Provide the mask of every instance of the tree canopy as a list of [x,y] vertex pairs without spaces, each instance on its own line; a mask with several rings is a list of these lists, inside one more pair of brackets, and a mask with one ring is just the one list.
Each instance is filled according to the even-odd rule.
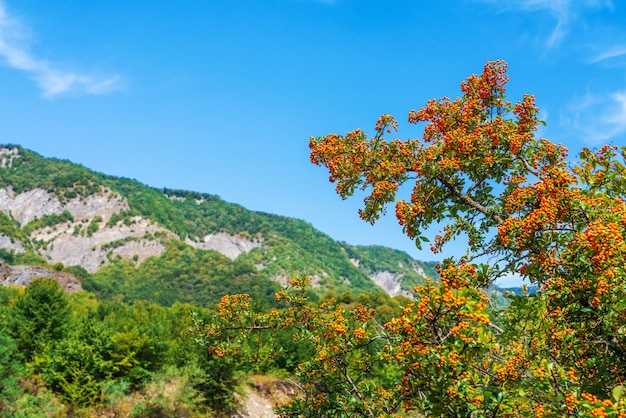
[[[409,111],[408,122],[425,124],[421,139],[388,139],[399,127],[392,115],[381,115],[371,138],[359,128],[344,135],[332,134],[310,139],[311,162],[326,167],[342,198],[361,190],[368,193],[360,217],[374,223],[389,204],[395,203],[395,214],[404,232],[418,243],[428,241],[423,232],[433,224],[443,229],[433,240],[431,250],[441,252],[446,243],[463,235],[468,241],[466,256],[447,259],[439,266],[439,278],[414,288],[415,300],[391,321],[380,323],[373,312],[361,305],[345,311],[332,300],[313,309],[299,290],[307,280],[293,280],[294,289],[278,295],[290,308],[268,314],[257,313],[245,297],[228,297],[222,300],[223,324],[199,330],[223,354],[233,333],[292,327],[295,341],[307,340],[316,352],[312,360],[301,363],[297,370],[302,386],[301,396],[279,409],[284,416],[400,416],[413,413],[447,417],[594,416],[626,416],[623,381],[626,377],[626,196],[624,160],[626,149],[607,145],[595,151],[583,149],[576,163],[568,163],[566,148],[537,136],[538,112],[533,96],[526,95],[514,105],[506,99],[507,65],[503,61],[487,62],[481,75],[472,75],[461,83],[461,97],[429,100],[422,109]],[[499,277],[514,272],[538,287],[537,294],[511,295],[507,308],[491,307],[485,291]]]

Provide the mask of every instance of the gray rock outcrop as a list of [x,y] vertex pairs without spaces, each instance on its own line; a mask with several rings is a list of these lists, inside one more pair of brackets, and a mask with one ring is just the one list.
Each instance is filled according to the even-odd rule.
[[4,286],[28,286],[34,280],[38,278],[48,278],[56,280],[66,292],[71,293],[82,290],[81,283],[71,274],[50,269],[38,266],[11,266],[0,262],[0,283]]

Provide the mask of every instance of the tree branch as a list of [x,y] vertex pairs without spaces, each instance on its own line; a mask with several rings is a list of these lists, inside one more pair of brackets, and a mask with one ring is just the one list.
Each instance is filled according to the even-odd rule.
[[482,213],[486,216],[492,219],[496,222],[498,226],[504,223],[504,219],[499,215],[481,204],[477,202],[468,195],[463,193],[459,190],[451,183],[441,176],[437,176],[436,179],[440,181],[454,196],[458,198],[471,207],[477,210]]
[[532,174],[539,178],[540,177],[539,172],[532,167],[530,165],[526,159],[523,156],[519,155],[516,157],[523,163],[525,168]]

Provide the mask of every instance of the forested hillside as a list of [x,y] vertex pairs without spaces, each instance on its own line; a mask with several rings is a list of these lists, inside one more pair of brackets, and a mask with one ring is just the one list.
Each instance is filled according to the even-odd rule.
[[285,285],[293,275],[310,275],[316,293],[332,292],[372,293],[381,290],[372,279],[378,274],[391,274],[390,282],[399,290],[391,293],[410,296],[410,289],[427,275],[437,274],[431,266],[411,259],[405,254],[389,250],[350,246],[335,241],[305,221],[249,210],[213,195],[188,191],[150,188],[134,180],[104,175],[68,161],[46,158],[18,146],[7,145],[1,148],[2,164],[0,171],[0,257],[9,264],[59,265],[77,275],[87,289],[102,297],[121,295],[128,300],[153,301],[165,305],[181,302],[205,304],[216,301],[225,294],[245,291],[258,295],[272,295],[279,285]]
[[[337,242],[305,221],[249,210],[213,195],[188,191],[151,188],[131,179],[108,176],[68,161],[48,158],[13,144],[0,147],[0,280],[0,373],[0,413],[4,416],[215,416],[228,416],[241,407],[238,392],[246,393],[248,376],[287,376],[295,374],[297,365],[313,358],[311,342],[293,339],[294,330],[286,329],[237,341],[237,355],[219,356],[188,331],[203,324],[220,323],[220,302],[225,295],[248,294],[261,312],[282,312],[289,304],[274,296],[296,276],[309,277],[306,298],[311,307],[331,303],[348,308],[361,303],[377,309],[380,320],[392,318],[413,296],[412,287],[437,274],[433,263],[420,262],[399,251],[376,246],[366,247]],[[290,391],[295,389],[282,378],[278,379]]]

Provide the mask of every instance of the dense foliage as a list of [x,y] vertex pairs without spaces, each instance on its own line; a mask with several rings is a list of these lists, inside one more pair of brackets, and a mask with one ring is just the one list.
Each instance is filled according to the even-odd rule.
[[[211,348],[211,344],[219,340],[205,337],[199,338],[190,331],[200,324],[217,327],[225,320],[223,305],[210,302],[202,306],[177,302],[165,307],[147,300],[153,295],[158,301],[159,294],[121,288],[104,299],[97,300],[93,294],[83,291],[68,296],[53,279],[36,279],[28,288],[0,287],[0,415],[9,417],[80,416],[128,416],[141,417],[164,416],[230,416],[240,404],[236,393],[242,389],[248,374],[262,374],[293,375],[298,365],[314,360],[314,347],[307,341],[298,341],[293,330],[287,327],[250,338],[233,339],[228,346],[237,348],[229,355]],[[130,281],[112,282],[112,286],[126,286],[134,279],[142,283],[152,272],[164,277],[176,267],[177,257],[193,257],[182,244],[163,261],[172,261],[171,265],[147,265],[142,273],[127,271]],[[376,306],[390,318],[399,312],[397,304],[380,293],[356,296],[348,292],[342,294],[343,306],[348,307],[360,302]],[[289,308],[287,302],[273,298],[273,307],[255,302],[254,309],[274,315]],[[68,269],[84,280],[89,280],[89,274],[75,267]],[[164,286],[161,295],[169,294],[164,280],[154,286]],[[243,283],[241,288],[254,290],[254,283]],[[218,288],[210,300],[225,292]],[[230,280],[238,281],[227,274],[223,286]],[[265,298],[252,292],[260,301]],[[316,304],[310,304],[308,309],[315,309]],[[212,257],[214,252],[203,252]]]
[[[596,151],[582,150],[578,164],[568,165],[566,149],[534,135],[540,123],[532,95],[513,105],[505,99],[506,63],[488,62],[481,75],[472,75],[461,84],[462,98],[430,100],[423,109],[409,112],[409,123],[426,123],[422,139],[388,140],[384,137],[398,128],[391,115],[382,115],[371,139],[360,128],[344,136],[333,134],[310,140],[312,162],[327,167],[340,195],[346,197],[360,189],[369,192],[360,217],[374,223],[387,204],[395,202],[395,213],[406,234],[420,242],[429,241],[422,232],[435,223],[443,228],[430,247],[438,253],[447,242],[464,236],[468,241],[467,254],[459,259],[447,258],[439,268],[440,279],[415,286],[416,299],[392,320],[379,322],[374,312],[359,304],[348,311],[331,301],[312,309],[300,289],[306,281],[293,281],[295,291],[279,293],[279,299],[288,301],[288,310],[268,314],[256,312],[246,296],[230,296],[221,300],[222,326],[198,329],[199,335],[224,338],[213,349],[226,352],[231,333],[294,327],[296,340],[305,340],[315,348],[315,360],[303,362],[297,370],[303,388],[299,397],[281,408],[282,416],[400,416],[413,413],[449,417],[499,417],[626,416],[623,382],[626,378],[626,227],[625,146],[618,157],[617,147],[605,146]],[[516,273],[538,287],[537,293],[512,296],[509,307],[493,310],[485,291],[500,276]]]
[[[251,372],[267,372],[272,366],[262,369],[242,356],[235,358],[221,358],[198,346],[188,331],[193,325],[193,318],[212,318],[212,310],[179,303],[166,307],[150,303],[127,304],[117,301],[97,301],[91,294],[84,292],[67,295],[53,279],[37,279],[26,289],[0,287],[0,415],[4,417],[83,416],[227,416],[237,405],[235,391],[244,375]],[[299,353],[276,357],[283,365],[294,363],[289,358]]]

